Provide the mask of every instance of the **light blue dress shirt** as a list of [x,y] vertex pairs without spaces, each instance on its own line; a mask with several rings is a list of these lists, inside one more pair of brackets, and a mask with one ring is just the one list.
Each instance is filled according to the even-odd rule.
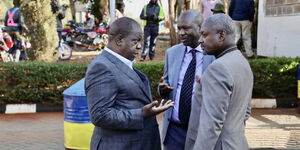
[[[179,103],[181,90],[183,79],[189,64],[191,62],[192,58],[192,53],[190,52],[192,49],[191,47],[187,46],[183,61],[180,70],[179,78],[178,80],[176,92],[175,98],[175,102],[172,114],[171,120],[176,122],[179,123],[180,123],[179,116],[178,117],[179,109]],[[202,74],[203,56],[203,51],[200,45],[199,46],[195,48],[196,52],[196,71],[195,76],[198,75],[201,79]],[[196,84],[195,83],[197,81],[194,81],[194,87],[195,87]],[[192,98],[194,94],[194,88],[193,89],[193,93]]]

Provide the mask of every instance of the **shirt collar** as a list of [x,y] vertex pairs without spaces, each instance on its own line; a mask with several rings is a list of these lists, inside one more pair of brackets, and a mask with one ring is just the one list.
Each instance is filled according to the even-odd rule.
[[132,61],[131,61],[124,57],[113,51],[106,47],[103,49],[110,53],[116,57],[121,61],[126,64],[129,68],[133,69],[132,65]]
[[222,56],[225,55],[225,54],[238,49],[237,48],[236,46],[231,46],[233,47],[230,47],[226,49],[218,55],[215,57],[218,58]]
[[189,53],[192,49],[194,49],[198,52],[203,53],[203,51],[200,44],[195,48],[193,48],[189,46],[187,46],[187,52],[185,53]]

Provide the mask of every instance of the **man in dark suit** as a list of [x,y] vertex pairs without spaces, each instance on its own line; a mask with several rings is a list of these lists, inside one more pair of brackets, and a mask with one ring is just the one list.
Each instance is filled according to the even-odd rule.
[[214,56],[205,55],[202,50],[199,42],[200,32],[200,27],[203,20],[200,12],[196,10],[187,10],[189,11],[182,12],[179,18],[178,23],[178,33],[182,43],[174,46],[170,48],[166,51],[166,60],[164,70],[164,74],[159,85],[159,89],[158,90],[161,96],[167,99],[170,99],[175,102],[175,107],[165,112],[164,116],[162,138],[165,150],[184,150],[185,139],[187,131],[191,107],[191,103],[192,99],[195,80],[196,75],[200,77],[202,76],[202,73],[209,64],[214,60]]
[[139,24],[131,18],[123,17],[113,22],[108,33],[109,37],[109,41],[105,50],[92,61],[87,70],[85,84],[85,88],[87,95],[90,118],[95,127],[91,142],[91,150],[161,150],[161,145],[158,126],[155,116],[160,113],[173,106],[171,101],[158,105],[158,101],[151,102],[152,98],[148,79],[145,75],[132,66],[132,62],[141,48],[142,30]]

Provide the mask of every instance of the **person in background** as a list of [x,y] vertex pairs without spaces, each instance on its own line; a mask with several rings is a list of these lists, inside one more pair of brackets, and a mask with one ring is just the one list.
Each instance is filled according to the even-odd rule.
[[217,14],[221,13],[225,14],[225,12],[224,5],[221,3],[217,3],[213,9],[210,10],[214,13],[212,14]]
[[235,39],[236,45],[242,36],[242,39],[245,50],[247,59],[248,58],[254,58],[254,54],[252,49],[251,30],[252,26],[252,22],[254,18],[255,10],[254,5],[254,1],[252,0],[231,0],[231,2],[229,8],[229,16],[233,19],[235,26]]
[[59,39],[58,48],[60,44],[62,39],[62,29],[63,31],[62,19],[66,18],[65,17],[65,12],[61,5],[60,6],[57,0],[51,0],[51,10],[54,15],[56,15],[56,23],[57,31]]
[[120,18],[125,16],[124,13],[125,4],[122,2],[118,3],[116,3],[116,19]]
[[13,0],[13,3],[14,7],[7,10],[4,22],[5,22],[5,32],[9,33],[13,41],[13,47],[9,49],[8,53],[12,55],[10,56],[13,56],[13,60],[14,62],[18,62],[19,60],[24,59],[24,60],[28,59],[26,51],[23,49],[24,43],[23,45],[24,41],[21,39],[25,38],[23,36],[26,30],[27,31],[28,31],[27,27],[24,22],[24,18],[21,11],[20,10],[21,1],[19,0]]
[[156,39],[158,35],[159,31],[159,22],[164,20],[164,14],[163,9],[162,7],[158,5],[157,0],[150,0],[150,2],[146,5],[144,7],[140,15],[140,19],[144,20],[144,45],[141,56],[141,61],[145,60],[149,52],[149,56],[150,60],[153,60],[154,59],[155,51]]
[[85,25],[85,29],[93,29],[95,26],[95,21],[93,17],[92,18],[88,12],[86,12],[85,19],[86,17]]
[[214,8],[217,3],[222,3],[222,1],[220,0],[200,0],[200,9],[204,19],[205,19],[210,16],[213,15],[213,12],[210,10]]

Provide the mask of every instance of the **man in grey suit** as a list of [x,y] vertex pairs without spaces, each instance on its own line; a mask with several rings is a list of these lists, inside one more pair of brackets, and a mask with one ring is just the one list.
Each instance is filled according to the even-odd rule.
[[145,75],[132,66],[132,62],[141,48],[142,38],[142,30],[139,24],[131,18],[123,17],[113,22],[108,33],[109,37],[107,46],[103,52],[94,59],[88,67],[86,75],[85,86],[88,102],[88,107],[91,121],[95,126],[91,142],[91,150],[160,150],[161,146],[158,125],[155,116],[161,112],[173,106],[172,102],[168,101],[163,104],[161,102],[158,106],[158,101],[151,102],[152,98],[148,79]]
[[178,23],[178,33],[182,43],[167,49],[166,54],[165,65],[164,70],[164,74],[160,81],[158,89],[160,96],[166,99],[170,99],[175,102],[175,106],[171,109],[167,110],[164,115],[162,137],[164,148],[166,150],[183,150],[184,148],[186,134],[188,126],[188,121],[191,108],[191,104],[195,79],[196,75],[200,76],[205,69],[214,59],[215,57],[204,54],[201,48],[199,43],[200,31],[200,27],[203,20],[200,12],[196,10],[189,10],[182,13],[179,18]]
[[235,46],[235,40],[234,25],[232,19],[228,16],[224,14],[216,14],[206,19],[201,28],[201,33],[200,42],[204,51],[208,54],[215,55],[216,59],[205,71],[195,90],[195,97],[192,105],[192,109],[188,131],[185,150],[248,150],[248,144],[245,135],[245,121],[249,115],[251,96],[252,96],[253,76],[249,63]]

